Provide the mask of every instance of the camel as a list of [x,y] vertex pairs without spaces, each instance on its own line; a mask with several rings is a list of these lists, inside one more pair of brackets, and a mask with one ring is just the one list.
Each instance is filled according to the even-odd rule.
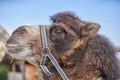
[[[38,72],[40,75],[41,80],[43,80],[43,73],[41,71],[40,66],[40,62],[42,50],[41,38],[40,34],[40,30],[38,24],[37,26],[31,25],[33,26],[29,25],[23,25],[21,26],[14,31],[13,32],[9,39],[8,40],[6,44],[7,51],[8,55],[10,55],[13,59],[18,60],[22,60],[26,61],[35,66],[38,70]],[[100,78],[96,79],[98,80],[102,80],[101,76]],[[49,26],[46,30],[48,31],[49,30]]]
[[[53,55],[57,60],[59,64],[70,80],[118,80],[120,75],[119,71],[119,67],[117,61],[118,61],[116,57],[115,56],[115,51],[113,47],[110,43],[108,39],[101,35],[98,35],[97,33],[100,27],[99,23],[87,22],[81,20],[77,17],[72,14],[66,12],[62,12],[54,15],[51,18],[52,22],[53,22],[51,26],[47,28],[46,27],[47,33],[48,41],[50,49],[51,50]],[[24,25],[22,26],[21,26],[13,32],[11,36],[8,40],[6,44],[8,54],[10,54],[13,58],[21,60],[25,60],[37,67],[39,68],[42,51],[42,46],[39,26],[36,26]],[[51,64],[50,60],[47,60],[47,64],[48,68],[52,72],[52,76],[47,76],[43,74],[43,79],[46,80],[62,80],[60,76],[53,65]]]

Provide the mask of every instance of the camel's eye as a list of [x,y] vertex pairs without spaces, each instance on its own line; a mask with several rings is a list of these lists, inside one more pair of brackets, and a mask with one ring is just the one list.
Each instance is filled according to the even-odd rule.
[[22,27],[18,28],[15,32],[12,33],[15,34],[13,33],[19,34],[23,34],[28,32],[27,31],[24,27]]
[[62,30],[58,29],[56,29],[55,32],[57,35],[62,34],[64,32]]
[[66,34],[66,32],[63,28],[54,26],[50,28],[50,33],[56,34],[57,35]]

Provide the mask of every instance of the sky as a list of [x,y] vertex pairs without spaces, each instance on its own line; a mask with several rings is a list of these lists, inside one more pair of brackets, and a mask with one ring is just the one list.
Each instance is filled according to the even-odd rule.
[[20,26],[26,24],[34,25],[38,25],[42,24],[43,25],[47,25],[51,24],[50,16],[54,15],[56,13],[66,11],[73,11],[81,20],[89,22],[95,22],[100,24],[101,26],[101,27],[98,33],[103,35],[107,37],[115,46],[120,46],[120,0],[0,0],[0,25],[3,26],[4,29],[10,33],[11,33]]

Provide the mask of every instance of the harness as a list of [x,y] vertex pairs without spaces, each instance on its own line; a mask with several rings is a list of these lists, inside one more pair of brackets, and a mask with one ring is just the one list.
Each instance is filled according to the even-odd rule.
[[56,69],[62,78],[64,80],[70,80],[68,78],[61,68],[57,61],[51,53],[49,48],[48,47],[47,39],[46,32],[46,27],[49,27],[47,26],[39,25],[41,37],[42,47],[43,47],[42,52],[42,57],[40,62],[40,66],[43,71],[47,76],[51,76],[52,74],[48,69],[46,65],[45,66],[46,60],[46,58],[49,58]]

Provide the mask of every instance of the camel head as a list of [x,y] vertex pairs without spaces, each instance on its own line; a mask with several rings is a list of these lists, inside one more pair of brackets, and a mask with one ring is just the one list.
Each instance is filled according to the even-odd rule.
[[23,60],[24,60],[36,66],[37,66],[39,65],[42,51],[42,48],[40,36],[40,31],[39,26],[32,26],[28,25],[25,25],[21,26],[14,31],[6,43],[6,45],[7,51],[9,55],[16,59]]

